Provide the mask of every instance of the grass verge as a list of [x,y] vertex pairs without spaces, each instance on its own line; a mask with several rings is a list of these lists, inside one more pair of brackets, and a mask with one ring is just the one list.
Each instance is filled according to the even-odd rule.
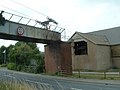
[[0,90],[34,90],[34,89],[25,84],[23,85],[18,84],[14,83],[12,83],[4,82],[0,81]]

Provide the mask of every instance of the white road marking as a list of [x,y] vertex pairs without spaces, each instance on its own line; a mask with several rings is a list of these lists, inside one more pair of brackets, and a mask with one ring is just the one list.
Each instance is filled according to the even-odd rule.
[[[31,81],[31,80],[24,80],[31,83],[40,84],[40,85],[43,85],[45,90],[47,90],[47,87],[46,86],[48,86],[50,88],[50,90],[55,90],[53,89],[52,85],[46,83],[41,83],[36,81]],[[46,88],[46,89],[45,88]]]
[[82,90],[84,89],[72,88],[70,89],[73,90]]
[[[50,86],[48,87],[52,89],[50,90],[53,90],[53,86],[52,88],[51,85],[46,83],[42,83],[35,81],[29,80],[25,80],[24,78],[24,81],[37,84],[43,85],[45,90],[47,90],[47,86]],[[9,74],[7,75],[3,75],[3,76],[15,79],[17,78],[11,75],[13,74]]]
[[57,81],[56,82],[61,89],[64,90],[63,86],[56,80],[53,81]]
[[16,77],[9,75],[4,75],[4,76],[12,78],[16,78]]
[[25,81],[33,83],[37,83],[45,85],[50,86],[50,84],[37,82],[38,81],[26,80]]
[[[25,79],[23,80],[29,82],[34,83],[38,83],[43,85],[50,86],[50,84],[37,82],[38,81],[26,80]],[[15,77],[10,74],[6,75],[2,75],[8,77],[16,79],[15,78],[17,77]]]

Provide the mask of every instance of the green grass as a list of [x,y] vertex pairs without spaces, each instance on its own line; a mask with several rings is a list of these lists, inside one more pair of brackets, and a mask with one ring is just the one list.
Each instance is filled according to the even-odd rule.
[[8,82],[10,83],[6,82],[0,81],[0,90],[35,90],[33,88],[27,85],[26,84],[22,85],[16,83],[12,83]]
[[77,74],[73,74],[72,76],[71,74],[71,77],[78,78],[91,79],[100,79],[101,81],[101,79],[114,80],[120,80],[120,78],[119,74],[117,75],[110,74],[106,74],[106,76],[103,74],[79,74],[81,75]]
[[[58,73],[54,74],[46,73],[42,73],[42,75],[48,75],[53,76],[64,77],[77,78],[89,79],[93,79],[104,80],[120,80],[120,75],[118,74],[106,74],[106,77],[103,72],[104,71],[98,71],[101,73],[96,72],[98,73],[94,74],[89,73],[91,74],[81,73],[79,76],[79,73],[74,73],[71,75],[70,75],[60,74],[62,73],[58,74]],[[92,72],[92,71],[91,70],[91,72]],[[95,71],[94,70],[94,72],[95,72]]]

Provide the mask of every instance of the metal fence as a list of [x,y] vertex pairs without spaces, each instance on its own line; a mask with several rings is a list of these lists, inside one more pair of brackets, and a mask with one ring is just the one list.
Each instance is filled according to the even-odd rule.
[[114,79],[112,80],[117,79],[115,80],[119,79],[120,81],[120,72],[116,71],[112,72],[108,71],[96,71],[92,72],[94,71],[90,71],[76,70],[78,71],[73,71],[73,75],[74,77],[85,78],[89,78],[87,79],[91,78],[89,79],[93,78],[94,80],[94,78],[99,79],[112,79],[110,80]]

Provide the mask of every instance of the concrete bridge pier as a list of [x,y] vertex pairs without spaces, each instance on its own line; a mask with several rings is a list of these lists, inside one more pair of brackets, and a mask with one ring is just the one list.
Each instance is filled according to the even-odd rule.
[[58,41],[60,42],[55,42],[45,46],[45,65],[46,73],[49,73],[54,74],[58,72],[62,72],[64,74],[72,74],[72,62],[71,51],[71,47],[70,43],[64,42]]

